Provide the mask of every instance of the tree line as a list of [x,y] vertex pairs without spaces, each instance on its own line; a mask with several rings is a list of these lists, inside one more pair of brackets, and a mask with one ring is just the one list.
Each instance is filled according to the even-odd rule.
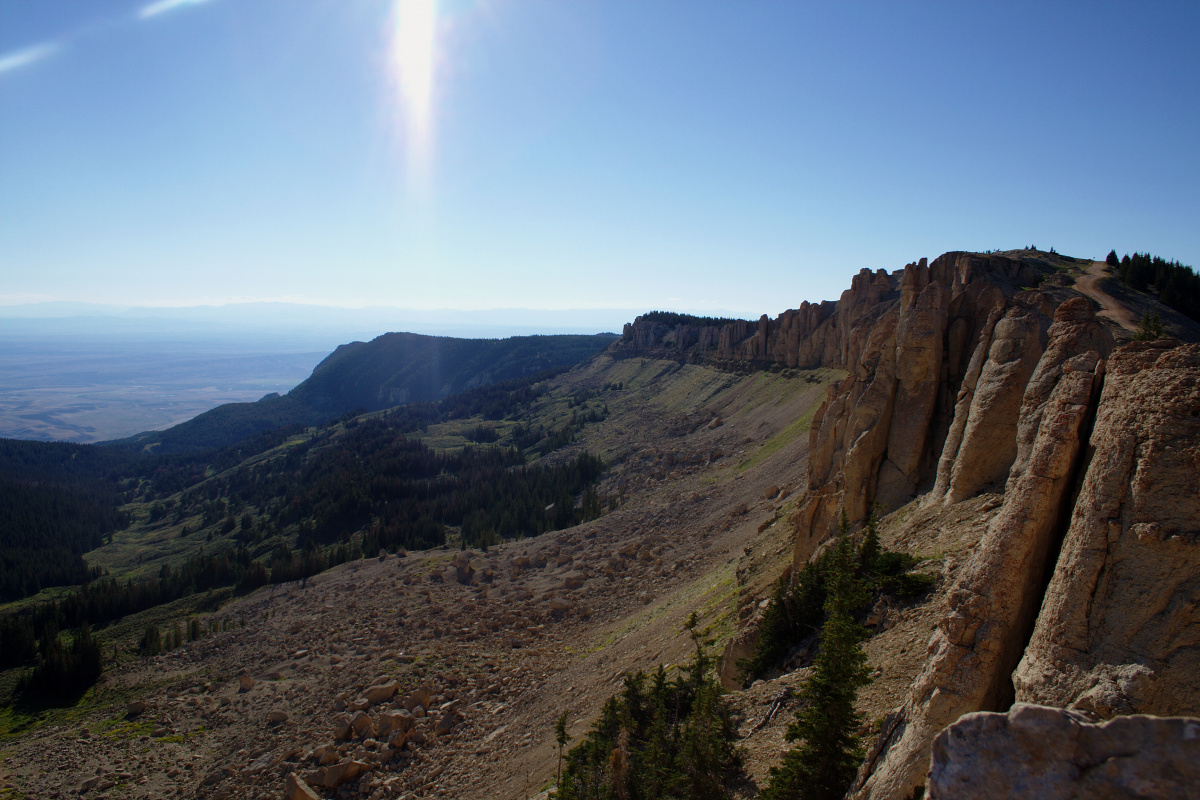
[[1156,290],[1159,301],[1195,321],[1200,322],[1200,277],[1192,267],[1145,253],[1126,254],[1119,259],[1114,249],[1107,256],[1106,263],[1115,269],[1121,281],[1135,290],[1144,291],[1152,287]]
[[[600,513],[600,502],[592,487],[606,468],[602,460],[586,453],[554,466],[526,465],[523,453],[508,447],[468,447],[456,454],[442,454],[389,428],[383,420],[370,420],[336,437],[317,436],[282,457],[232,471],[186,493],[181,502],[156,512],[164,525],[167,517],[197,513],[244,541],[232,547],[218,541],[213,552],[198,551],[178,567],[165,563],[154,580],[100,578],[29,612],[0,618],[0,666],[9,667],[35,663],[34,676],[56,674],[90,653],[86,648],[48,649],[62,630],[97,627],[192,594],[228,586],[245,593],[266,584],[300,580],[341,563],[387,550],[445,545],[447,526],[461,526],[463,545],[480,545],[574,525]],[[264,529],[274,534],[296,533],[297,548],[282,543],[267,553],[256,553],[244,538]],[[59,684],[39,677],[27,685],[44,690]],[[64,690],[75,691],[77,680],[60,682]],[[237,522],[230,509],[247,509]],[[71,676],[90,675],[91,670],[71,670]]]

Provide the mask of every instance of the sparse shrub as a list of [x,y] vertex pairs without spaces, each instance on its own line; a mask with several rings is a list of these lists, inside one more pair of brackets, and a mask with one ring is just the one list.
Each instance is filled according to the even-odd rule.
[[497,441],[501,437],[495,427],[486,425],[479,425],[467,429],[464,433],[465,438],[473,442],[480,443],[492,443]]

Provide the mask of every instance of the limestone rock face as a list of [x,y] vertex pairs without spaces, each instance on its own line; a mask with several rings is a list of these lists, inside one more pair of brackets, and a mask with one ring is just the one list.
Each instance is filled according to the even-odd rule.
[[1055,310],[1054,322],[1050,330],[1050,341],[1026,387],[1021,406],[1017,431],[1017,452],[1009,478],[1010,484],[1027,470],[1048,398],[1057,385],[1065,362],[1079,354],[1093,351],[1103,358],[1107,358],[1114,344],[1111,334],[1097,321],[1090,301],[1081,296],[1064,302]]
[[1200,715],[1200,616],[1197,612],[1200,574],[1200,345],[1175,346],[1171,341],[1127,345],[1112,357],[1091,441],[1095,450],[1031,640],[1014,678],[1017,699],[1085,710],[1101,717],[1134,713]]
[[1005,480],[1016,457],[1016,432],[1024,389],[1042,352],[1038,315],[1023,306],[1012,306],[998,319],[1001,309],[994,309],[982,333],[958,396],[953,424],[942,452],[937,482],[930,498],[943,499],[947,504],[960,502],[978,493],[984,486]]
[[922,477],[921,468],[941,384],[950,289],[936,284],[925,285],[918,294],[914,285],[924,273],[906,269],[902,283],[901,311],[895,342],[895,397],[886,445],[886,455],[880,467],[874,501],[892,509],[903,504],[911,497]]
[[829,325],[837,334],[835,365],[844,365],[852,374],[833,388],[810,428],[808,496],[795,517],[797,532],[793,563],[801,566],[834,529],[843,509],[852,525],[862,521],[877,504],[895,510],[942,472],[939,497],[954,487],[955,502],[973,495],[988,483],[1004,479],[1015,457],[1014,430],[1025,385],[1041,353],[1048,323],[1046,299],[1038,292],[1017,292],[1013,281],[1033,281],[1027,265],[1005,258],[950,252],[931,263],[909,264],[900,275],[898,301],[877,276],[862,272],[844,295]]
[[964,716],[940,734],[933,745],[927,796],[932,800],[964,800],[1000,798],[1037,798],[1041,800],[1126,800],[1193,800],[1200,797],[1200,718],[1134,716],[1118,718],[1104,724],[1088,724],[1082,716],[1057,709],[1018,703],[1007,713],[973,713]]
[[[979,308],[989,308],[1023,287],[1038,283],[1038,269],[1023,261],[998,255],[950,252],[929,263],[924,259],[890,275],[886,270],[861,270],[837,302],[802,303],[799,308],[785,311],[775,319],[733,320],[719,325],[665,324],[641,317],[626,325],[621,340],[612,347],[617,355],[657,354],[701,361],[754,361],[806,368],[825,366],[848,367],[859,362],[870,329],[880,317],[902,302],[913,306],[927,287],[934,284],[949,293],[947,343],[954,359],[970,357],[959,352],[978,329],[969,323]],[[960,376],[952,370],[948,375],[955,383]]]
[[928,658],[901,712],[901,722],[893,728],[861,793],[872,798],[904,798],[923,782],[931,740],[940,730],[966,712],[999,709],[1011,699],[1010,674],[1016,665],[1041,599],[1041,584],[1052,556],[1056,529],[1076,473],[1104,364],[1095,349],[1060,360],[1064,341],[1086,340],[1089,326],[1096,324],[1089,305],[1078,320],[1074,307],[1056,315],[1049,346],[1039,363],[1022,402],[1021,426],[1029,417],[1039,422],[1031,435],[1024,462],[1012,466],[1003,505],[945,599],[945,607],[928,647]]

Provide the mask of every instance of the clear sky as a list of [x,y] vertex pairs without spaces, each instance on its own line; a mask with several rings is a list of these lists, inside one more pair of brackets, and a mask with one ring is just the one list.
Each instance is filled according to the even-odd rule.
[[52,300],[169,305],[255,300],[426,308],[661,308],[773,315],[804,300],[835,299],[859,268],[888,268],[953,249],[1007,249],[1031,244],[1085,257],[1141,249],[1200,267],[1200,3],[838,2],[613,0],[0,0],[0,304]]

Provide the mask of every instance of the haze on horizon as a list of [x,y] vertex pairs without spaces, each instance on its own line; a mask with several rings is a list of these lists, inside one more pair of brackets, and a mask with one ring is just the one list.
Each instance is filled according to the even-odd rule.
[[262,301],[421,309],[670,309],[755,316],[838,295],[861,267],[894,269],[950,249],[1008,249],[1032,244],[1083,257],[1144,249],[1200,265],[1200,152],[1194,145],[1200,106],[1199,6],[1191,3],[777,3],[500,0],[95,0],[85,4],[46,0],[0,5],[0,305],[52,301],[164,307]]

